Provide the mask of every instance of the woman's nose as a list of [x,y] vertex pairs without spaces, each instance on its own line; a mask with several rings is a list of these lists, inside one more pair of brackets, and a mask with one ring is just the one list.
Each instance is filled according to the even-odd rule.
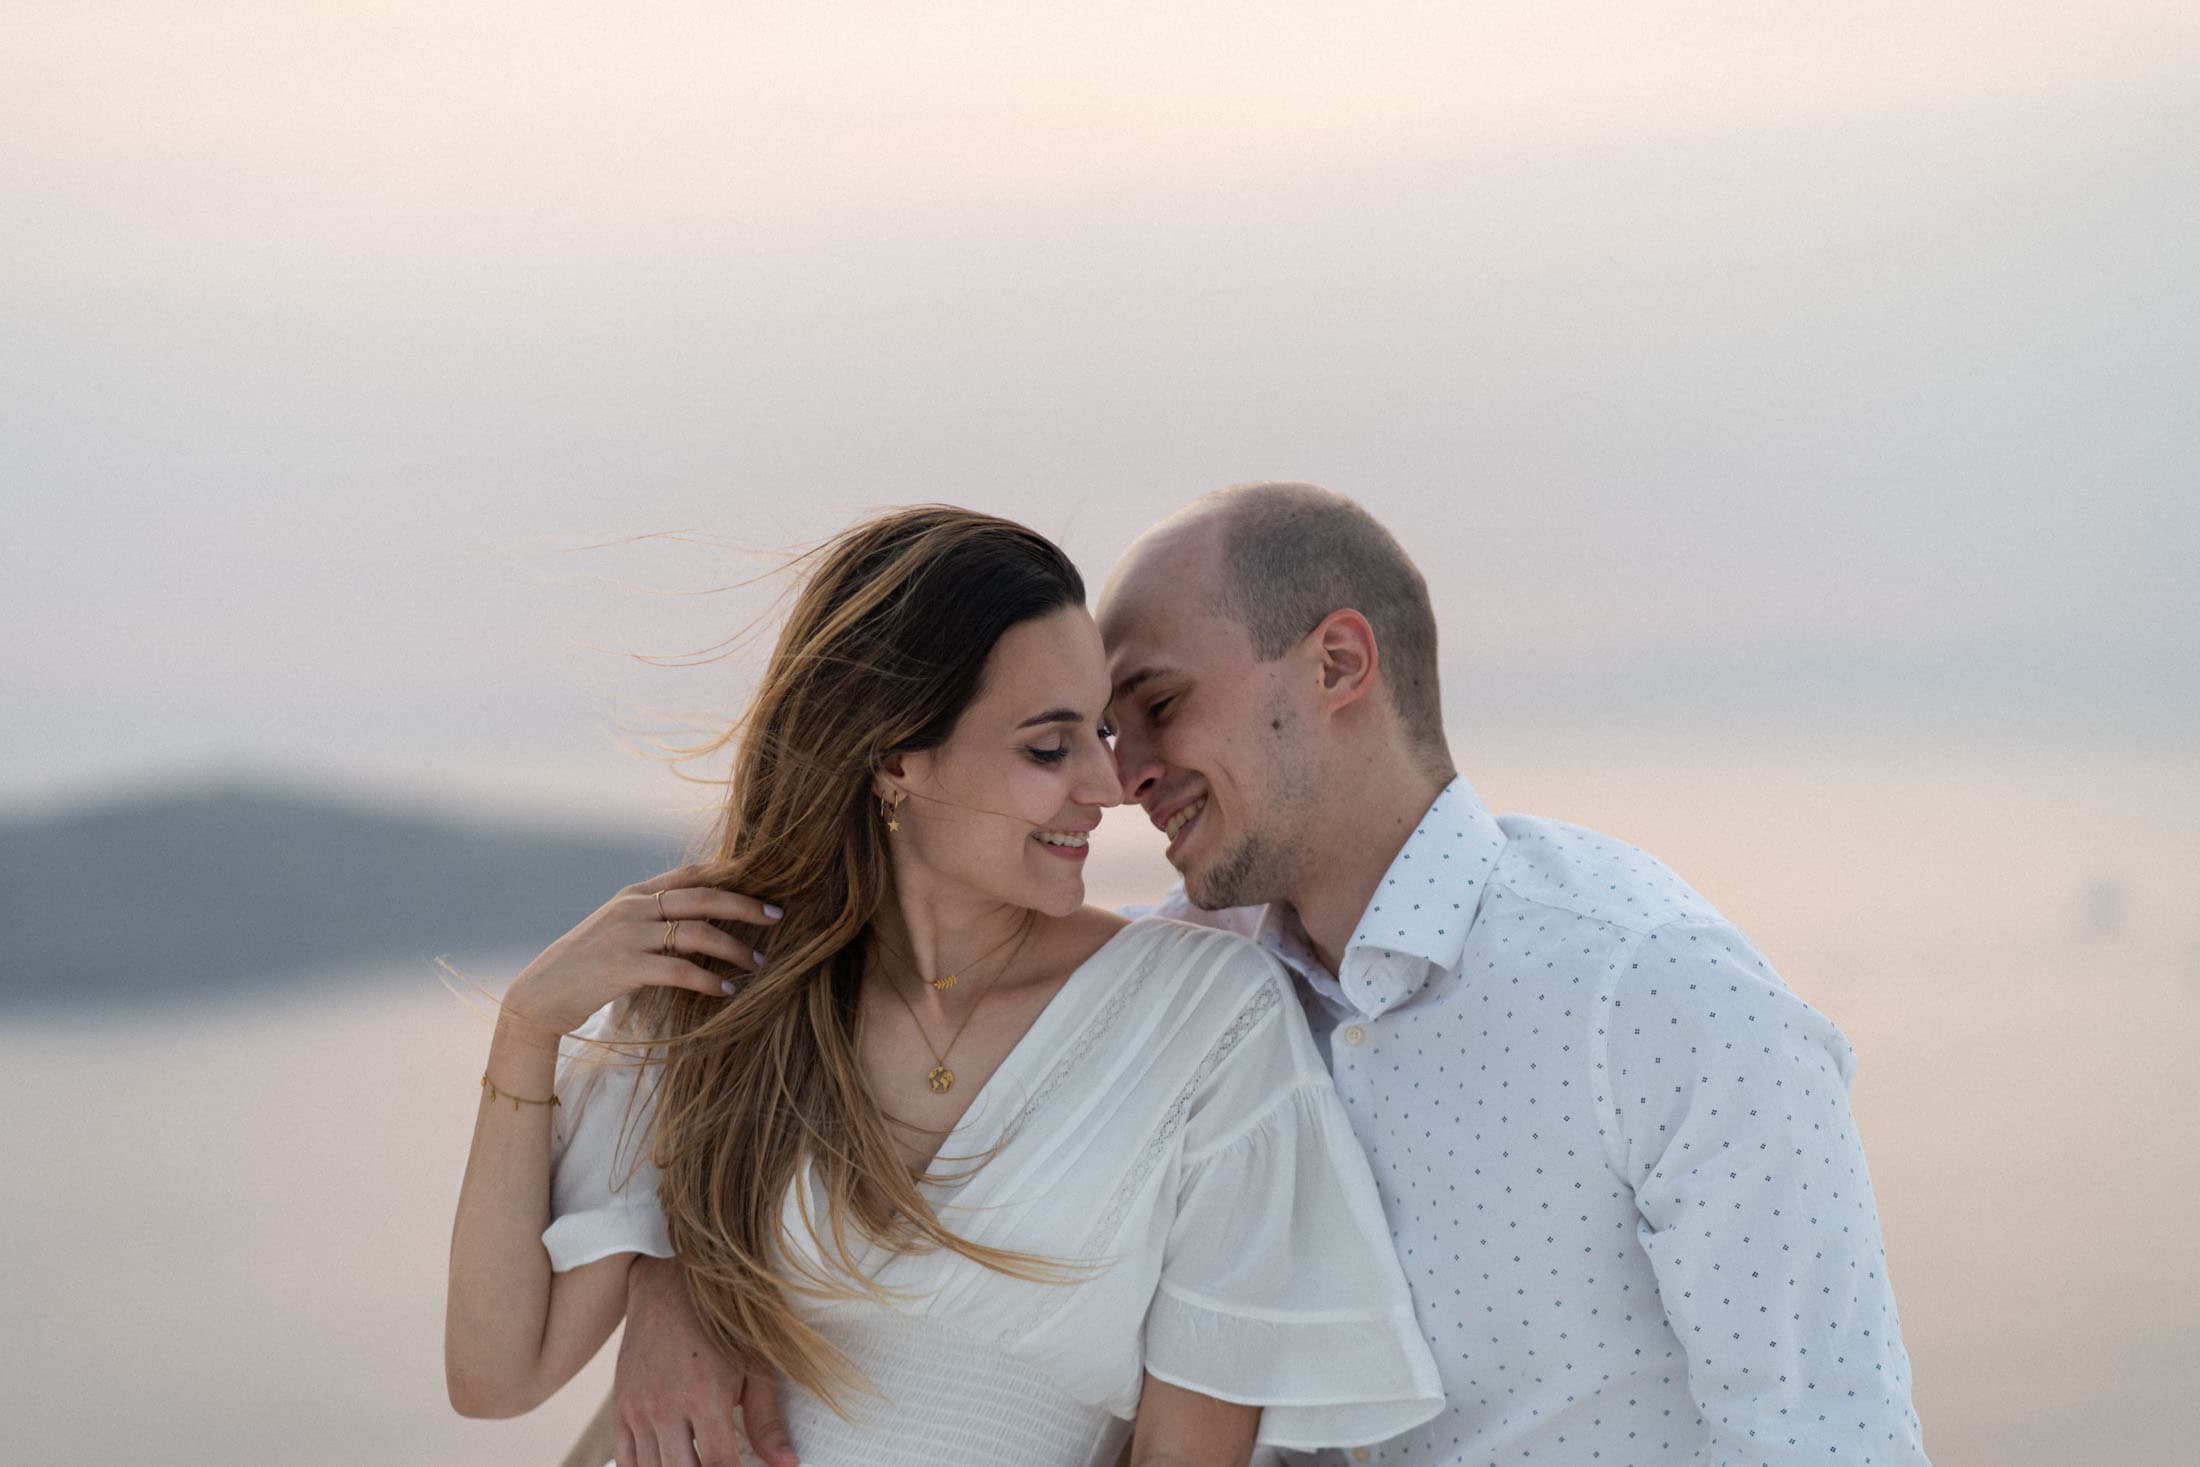
[[1079,802],[1099,807],[1114,807],[1124,802],[1113,751],[1103,742],[1096,741],[1089,760],[1081,760],[1080,781],[1074,796]]

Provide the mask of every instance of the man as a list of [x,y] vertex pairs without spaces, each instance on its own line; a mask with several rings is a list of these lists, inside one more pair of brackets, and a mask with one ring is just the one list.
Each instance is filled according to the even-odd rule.
[[[1737,930],[1653,857],[1591,831],[1538,819],[1491,816],[1452,765],[1440,715],[1435,623],[1423,580],[1394,539],[1353,502],[1308,484],[1255,484],[1210,494],[1146,534],[1127,554],[1101,600],[1124,794],[1165,831],[1182,884],[1156,910],[1250,935],[1289,965],[1373,1171],[1448,1397],[1442,1416],[1352,1459],[1445,1467],[1470,1464],[1925,1463],[1870,1184],[1846,1095],[1855,1057],[1834,1026],[1790,992]],[[767,1460],[788,1464],[766,1376],[740,1381],[688,1322],[674,1264],[638,1266],[614,1415],[633,1432],[685,1447],[689,1425],[739,1396]]]

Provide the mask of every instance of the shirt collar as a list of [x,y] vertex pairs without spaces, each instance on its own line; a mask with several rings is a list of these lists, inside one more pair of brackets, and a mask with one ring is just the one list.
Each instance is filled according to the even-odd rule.
[[1507,837],[1464,777],[1455,776],[1438,794],[1385,873],[1347,945],[1337,981],[1344,997],[1366,1016],[1375,1017],[1415,996],[1434,972],[1455,970],[1463,959],[1466,937],[1489,877],[1503,851]]
[[1272,902],[1260,908],[1258,923],[1253,935],[1256,942],[1284,962],[1287,967],[1318,989],[1335,993],[1335,980],[1323,965],[1294,909],[1284,902]]

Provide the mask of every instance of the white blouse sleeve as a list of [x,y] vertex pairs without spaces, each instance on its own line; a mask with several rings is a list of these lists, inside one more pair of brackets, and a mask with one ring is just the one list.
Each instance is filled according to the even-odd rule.
[[605,1006],[562,1044],[554,1089],[559,1098],[551,1151],[551,1222],[542,1237],[555,1273],[622,1252],[674,1256],[657,1194],[660,1174],[649,1159],[653,1093],[635,1097],[638,1086],[654,1086],[658,1072],[624,1053],[582,1043],[606,1032],[614,1006]]
[[1159,1283],[1145,1325],[1145,1366],[1154,1377],[1215,1398],[1264,1407],[1259,1442],[1293,1450],[1376,1443],[1428,1421],[1443,1408],[1441,1381],[1414,1309],[1365,1156],[1307,1033],[1301,1008],[1278,967],[1264,1011],[1215,1073],[1186,1125],[1182,1175]]

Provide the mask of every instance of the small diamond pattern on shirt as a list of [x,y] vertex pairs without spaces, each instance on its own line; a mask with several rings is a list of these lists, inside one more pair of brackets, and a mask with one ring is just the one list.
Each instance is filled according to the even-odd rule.
[[1174,895],[1162,911],[1254,932],[1300,973],[1345,1107],[1370,1159],[1398,1252],[1446,1386],[1447,1411],[1407,1436],[1318,1460],[1406,1463],[1415,1467],[1840,1463],[1917,1467],[1925,1462],[1868,1176],[1846,1097],[1855,1056],[1835,1027],[1786,988],[1736,929],[1659,861],[1610,837],[1552,821],[1490,816],[1462,779],[1447,787],[1385,875],[1335,978],[1317,968],[1275,913],[1196,913]]

